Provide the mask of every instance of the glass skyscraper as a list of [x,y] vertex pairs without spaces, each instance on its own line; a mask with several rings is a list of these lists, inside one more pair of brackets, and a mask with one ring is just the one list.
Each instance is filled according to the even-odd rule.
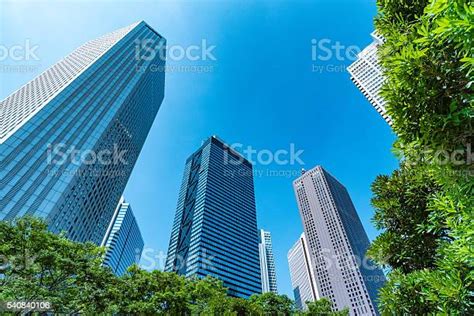
[[262,284],[262,293],[271,292],[277,293],[277,285],[276,274],[271,236],[270,232],[260,229],[259,239],[260,265]]
[[110,267],[116,275],[121,275],[125,273],[128,267],[135,263],[138,264],[144,247],[144,242],[141,233],[130,204],[128,204],[123,197],[120,200],[103,241],[101,246],[105,246],[107,250],[105,255],[104,264]]
[[34,79],[23,86],[0,103],[0,125],[1,191],[0,220],[11,220],[19,216],[34,215],[47,219],[50,230],[54,232],[67,231],[67,237],[77,241],[90,241],[100,244],[102,240],[148,133],[164,97],[164,73],[160,67],[164,67],[165,39],[143,21],[131,25],[84,44]]
[[209,275],[220,279],[229,290],[230,295],[238,297],[248,297],[255,293],[261,293],[261,284],[259,260],[258,236],[254,190],[252,164],[227,146],[223,141],[214,136],[203,143],[201,147],[187,159],[170,240],[165,271],[174,271],[187,277],[203,277]]
[[378,290],[386,281],[383,272],[366,258],[366,252],[370,243],[349,195],[345,187],[325,170],[320,165],[300,175],[293,183],[298,206],[303,223],[304,231],[310,253],[316,289],[317,298],[325,297],[331,300],[335,309],[340,310],[348,306],[351,315],[375,315]]

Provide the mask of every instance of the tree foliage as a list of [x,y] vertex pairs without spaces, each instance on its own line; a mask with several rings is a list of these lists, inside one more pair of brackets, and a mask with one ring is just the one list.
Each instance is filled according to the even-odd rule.
[[430,212],[428,206],[430,197],[440,189],[430,174],[425,168],[403,164],[399,170],[395,170],[391,176],[378,176],[372,186],[374,197],[371,202],[375,209],[374,221],[376,228],[384,230],[373,243],[369,253],[378,263],[386,267],[398,268],[405,273],[420,269],[434,267],[439,238],[445,231],[432,232],[421,229],[423,225],[427,225]]
[[249,301],[257,306],[263,314],[270,316],[290,315],[294,313],[295,308],[294,306],[294,302],[285,295],[278,295],[271,292],[266,293],[257,295],[252,295]]
[[43,220],[27,217],[12,222],[0,221],[0,252],[2,261],[0,267],[0,301],[46,301],[52,303],[52,308],[56,313],[111,314],[121,314],[210,315],[290,315],[295,314],[294,303],[286,296],[273,293],[257,294],[245,299],[230,297],[221,281],[212,277],[201,278],[186,278],[170,272],[144,270],[135,265],[130,267],[125,275],[118,277],[102,264],[104,252],[102,248],[90,243],[79,243],[68,240],[62,235],[53,234],[47,230],[47,226]]
[[114,286],[115,278],[111,272],[101,266],[103,250],[90,243],[76,243],[47,231],[45,223],[39,219],[23,218],[16,221],[15,226],[1,220],[0,225],[0,252],[3,261],[0,272],[0,301],[15,300],[35,300],[48,301],[52,303],[57,312],[93,311],[102,312],[106,310],[108,302],[111,298],[110,293],[107,289]]
[[302,313],[302,315],[313,316],[349,316],[349,311],[347,307],[346,309],[339,311],[333,311],[332,308],[332,303],[329,299],[325,298],[322,298],[318,300],[313,302],[307,302],[307,306],[308,308],[306,312]]
[[379,307],[383,315],[411,314],[416,315],[436,314],[465,315],[474,313],[474,187],[472,153],[474,106],[473,84],[474,80],[474,7],[471,1],[454,0],[408,1],[378,0],[379,13],[375,22],[377,31],[386,39],[378,54],[385,78],[382,95],[387,102],[387,110],[393,121],[393,128],[398,137],[394,147],[401,160],[400,167],[389,176],[378,176],[372,186],[374,196],[372,202],[375,209],[374,223],[383,233],[372,243],[369,253],[374,260],[390,271],[388,281],[380,293]]
[[380,51],[380,60],[386,80],[382,94],[387,103],[387,109],[393,121],[393,127],[400,140],[407,146],[413,142],[431,148],[451,150],[462,149],[472,138],[474,110],[473,106],[474,98],[473,90],[474,72],[474,47],[472,43],[474,36],[474,9],[470,1],[456,0],[406,1],[389,1],[379,0],[379,14],[376,20],[377,31],[386,39]]

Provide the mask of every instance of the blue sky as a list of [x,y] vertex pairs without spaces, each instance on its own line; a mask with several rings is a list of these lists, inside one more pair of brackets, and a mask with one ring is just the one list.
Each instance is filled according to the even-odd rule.
[[[174,71],[166,75],[165,98],[125,191],[125,197],[130,202],[138,220],[150,257],[166,252],[185,160],[208,136],[216,134],[229,143],[240,143],[258,150],[276,151],[289,148],[291,144],[305,152],[300,156],[305,165],[256,165],[257,170],[291,172],[321,164],[347,187],[370,239],[374,238],[377,233],[370,221],[372,214],[370,184],[378,174],[389,173],[398,164],[390,149],[395,137],[388,126],[353,84],[344,68],[351,63],[350,57],[337,58],[335,49],[331,50],[334,57],[328,60],[312,60],[312,40],[326,40],[327,46],[337,45],[364,47],[369,44],[376,1],[352,0],[298,1],[134,1],[70,1],[56,2],[38,1],[30,2],[22,1],[2,2],[0,27],[1,43],[5,48],[28,43],[38,46],[34,52],[40,59],[16,61],[2,58],[1,64],[29,65],[33,68],[24,73],[0,72],[0,99],[5,97],[84,42],[139,20],[144,20],[167,38],[168,44],[186,48],[192,45],[200,45],[204,39],[208,46],[215,46],[212,52],[216,60],[169,60],[168,65],[206,67],[207,72]],[[259,226],[272,232],[279,291],[292,296],[286,253],[303,230],[291,184],[294,177],[280,176],[259,176],[254,178]],[[318,50],[318,56],[325,56],[326,52]]]

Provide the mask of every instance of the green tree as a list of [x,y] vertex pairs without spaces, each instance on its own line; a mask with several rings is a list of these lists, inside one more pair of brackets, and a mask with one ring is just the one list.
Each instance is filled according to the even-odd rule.
[[90,243],[75,243],[59,235],[48,232],[46,224],[42,220],[30,218],[21,218],[12,223],[4,221],[0,221],[0,252],[4,260],[0,272],[0,301],[34,300],[51,302],[55,311],[68,313],[75,312],[105,312],[108,307],[108,301],[113,297],[108,288],[114,285],[116,278],[109,270],[102,267],[103,250]]
[[350,309],[346,308],[340,311],[333,311],[332,308],[332,303],[329,299],[325,298],[320,299],[313,302],[307,302],[307,311],[303,312],[302,315],[313,316],[348,316],[349,314],[349,310]]
[[295,310],[294,306],[294,302],[285,295],[279,295],[275,293],[271,292],[260,294],[255,294],[250,297],[249,302],[259,307],[262,312],[266,315],[291,315]]
[[190,298],[189,303],[191,307],[190,309],[192,314],[207,315],[222,315],[229,311],[229,307],[227,293],[227,289],[224,287],[223,282],[215,278],[208,277],[201,279],[194,279],[187,283],[187,290]]
[[473,136],[474,100],[473,86],[474,78],[474,7],[472,1],[454,0],[407,1],[378,0],[379,13],[375,21],[377,31],[384,37],[385,41],[379,52],[379,59],[386,79],[381,94],[387,102],[387,110],[393,121],[393,128],[398,137],[394,147],[402,161],[399,169],[389,176],[378,176],[372,187],[374,197],[372,202],[376,210],[374,221],[377,227],[383,231],[371,246],[369,253],[376,262],[389,269],[388,281],[379,294],[379,307],[383,315],[414,314],[447,314],[452,315],[473,314],[474,310],[474,242],[474,171],[471,155]]
[[174,273],[158,271],[159,270],[149,271],[141,269],[136,265],[129,268],[127,273],[121,279],[116,289],[115,305],[113,310],[121,314],[158,314],[181,315],[220,315],[226,313],[230,307],[225,287],[223,286],[222,282],[214,278],[208,277],[201,279],[195,278],[187,279]]
[[[171,315],[220,315],[233,316],[292,315],[296,314],[293,301],[286,296],[273,293],[256,294],[247,299],[237,298],[229,296],[223,282],[212,277],[200,278],[186,278],[175,273],[144,270],[133,264],[124,275],[119,277],[112,274],[110,269],[103,266],[103,249],[90,243],[74,242],[65,238],[63,234],[54,234],[48,231],[46,223],[40,219],[25,217],[12,222],[0,221],[0,252],[2,260],[0,268],[0,301],[50,301],[55,313],[92,315],[101,314],[108,315],[112,314],[119,315],[139,314],[150,315],[158,314]],[[328,300],[322,300],[309,307],[314,312],[307,315],[318,315],[327,307],[331,306]],[[331,315],[347,315],[347,311],[331,312]]]
[[402,164],[399,170],[395,170],[391,176],[378,176],[372,186],[373,196],[372,203],[375,209],[374,222],[377,229],[383,231],[372,244],[369,254],[381,265],[386,267],[397,268],[406,273],[415,270],[434,267],[439,238],[445,234],[443,230],[432,232],[422,228],[428,224],[430,211],[428,206],[431,196],[441,189],[427,169],[419,165]]
[[189,312],[187,304],[188,294],[186,290],[186,280],[182,277],[176,274],[162,272],[158,270],[150,271],[143,270],[137,266],[131,266],[128,271],[120,280],[115,292],[115,307],[117,312],[121,314],[135,314],[137,313],[146,314],[167,313],[179,315]]
[[[61,313],[107,314],[115,313],[122,314],[137,314],[202,315],[234,315],[241,310],[256,315],[260,314],[258,307],[245,300],[245,304],[239,300],[227,296],[227,290],[219,280],[209,277],[202,279],[187,279],[174,273],[144,270],[135,265],[130,267],[127,273],[120,277],[113,275],[109,268],[102,266],[104,250],[91,243],[80,243],[69,240],[61,234],[54,234],[48,231],[46,223],[40,219],[25,217],[12,222],[0,221],[0,252],[2,261],[0,267],[0,301],[38,300],[51,302],[54,312]],[[237,306],[246,306],[245,310]]]
[[471,142],[473,128],[472,121],[474,114],[474,97],[472,84],[474,80],[474,50],[472,40],[474,36],[473,19],[474,14],[472,2],[463,0],[402,1],[394,0],[378,0],[379,13],[376,19],[376,29],[386,39],[380,51],[380,60],[386,80],[381,94],[387,102],[387,109],[393,121],[393,127],[401,142],[407,147],[414,144],[437,150],[441,149],[452,151],[465,148],[466,143]]
[[429,2],[429,0],[377,0],[377,5],[379,9],[379,15],[378,19],[384,19],[383,23],[394,23],[398,24],[401,22],[405,22],[409,23],[414,21],[423,14],[424,9]]
[[263,314],[261,307],[254,303],[249,300],[241,298],[230,298],[225,302],[226,306],[226,311],[224,315],[247,316],[259,316]]

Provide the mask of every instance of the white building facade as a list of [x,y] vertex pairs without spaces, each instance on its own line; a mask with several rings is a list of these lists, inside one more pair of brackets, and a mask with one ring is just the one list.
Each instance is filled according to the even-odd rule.
[[316,291],[316,287],[312,267],[311,259],[304,233],[303,232],[288,253],[288,260],[291,280],[296,306],[301,310],[306,310],[307,306],[306,302],[312,302],[318,299],[319,297]]
[[259,236],[259,251],[260,263],[262,286],[262,293],[271,292],[277,293],[277,286],[275,266],[274,259],[273,250],[270,232],[260,229]]
[[348,307],[351,315],[376,315],[375,303],[378,293],[378,289],[383,285],[385,278],[381,270],[369,261],[365,255],[370,243],[361,222],[345,187],[321,167],[317,166],[303,174],[293,182],[294,189],[310,253],[318,298],[324,297],[331,300],[336,311]]
[[359,89],[366,97],[376,110],[391,127],[392,121],[386,112],[386,107],[385,109],[386,102],[380,95],[380,90],[384,81],[384,79],[381,68],[378,61],[377,51],[379,46],[383,43],[383,38],[375,32],[370,34],[374,41],[357,55],[357,60],[352,63],[347,69],[351,76],[351,79]]

